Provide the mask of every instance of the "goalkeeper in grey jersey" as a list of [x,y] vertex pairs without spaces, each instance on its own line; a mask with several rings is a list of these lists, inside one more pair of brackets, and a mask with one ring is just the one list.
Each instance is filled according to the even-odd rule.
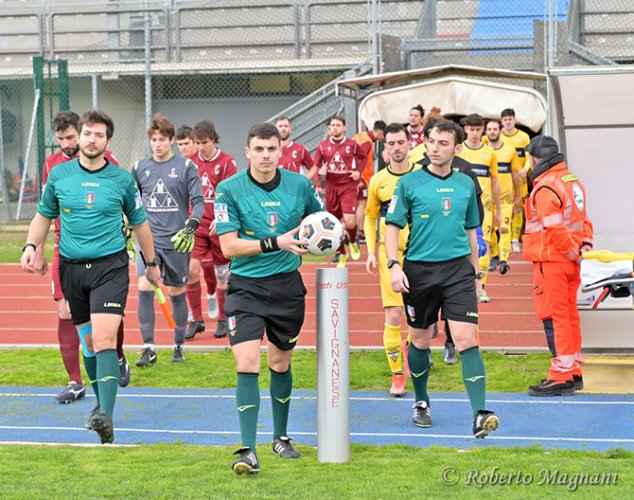
[[[153,236],[157,261],[145,264],[160,266],[163,283],[167,285],[176,324],[174,348],[172,362],[184,361],[183,349],[187,319],[186,289],[190,256],[194,243],[194,236],[204,211],[204,201],[200,179],[195,164],[190,160],[176,155],[172,152],[175,130],[171,120],[157,113],[153,118],[148,131],[153,157],[137,161],[133,173],[140,190]],[[146,368],[157,361],[154,339],[155,316],[154,311],[154,288],[143,276],[143,260],[137,257],[137,268],[139,295],[138,316],[144,347],[140,358],[135,365]],[[191,215],[187,214],[191,203]]]

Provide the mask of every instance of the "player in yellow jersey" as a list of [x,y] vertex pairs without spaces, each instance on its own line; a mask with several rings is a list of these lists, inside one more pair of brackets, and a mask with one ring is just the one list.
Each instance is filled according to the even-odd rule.
[[[482,136],[484,129],[484,118],[477,114],[472,114],[465,117],[465,131],[468,137],[463,144],[462,151],[457,155],[470,163],[473,170],[478,177],[483,193],[481,198],[484,208],[484,219],[482,223],[483,237],[488,246],[490,242],[491,234],[495,227],[499,227],[501,210],[500,203],[500,189],[498,175],[498,164],[496,155],[493,149],[482,142]],[[480,299],[481,303],[491,301],[485,288],[490,261],[490,253],[488,252],[479,259],[480,270],[483,276],[482,281],[483,289]]]
[[524,215],[523,210],[523,202],[528,193],[527,179],[530,168],[530,161],[525,150],[531,139],[528,134],[516,128],[516,118],[514,109],[510,108],[506,108],[501,113],[501,120],[503,128],[501,136],[501,140],[512,145],[516,150],[522,164],[522,168],[519,179],[520,183],[520,196],[521,204],[519,209],[514,209],[513,219],[511,227],[512,243],[512,249],[514,253],[521,253],[520,238],[522,232]]
[[499,264],[499,272],[504,275],[509,271],[510,267],[508,263],[511,249],[511,222],[514,210],[521,209],[519,190],[519,173],[522,168],[522,163],[514,147],[508,143],[504,143],[501,139],[501,124],[499,120],[488,120],[486,126],[486,136],[488,140],[488,145],[494,149],[498,163],[498,176],[500,188],[500,210],[499,241],[496,231],[491,232],[490,251],[492,258],[489,270],[494,270]]
[[[385,313],[385,320],[383,340],[388,362],[392,373],[392,385],[389,394],[399,397],[405,394],[405,380],[403,370],[403,354],[401,346],[401,320],[403,313],[403,299],[401,293],[397,293],[392,290],[390,272],[387,266],[387,258],[384,244],[385,236],[385,217],[397,183],[402,176],[420,167],[407,159],[410,147],[408,130],[399,123],[392,123],[385,128],[385,149],[391,160],[388,166],[378,172],[370,179],[364,225],[368,255],[366,263],[366,270],[373,275],[378,265],[379,272],[382,303]],[[406,226],[399,234],[399,258],[402,265],[404,251],[407,244],[409,230]],[[377,220],[379,221],[379,235],[378,252],[376,234]]]

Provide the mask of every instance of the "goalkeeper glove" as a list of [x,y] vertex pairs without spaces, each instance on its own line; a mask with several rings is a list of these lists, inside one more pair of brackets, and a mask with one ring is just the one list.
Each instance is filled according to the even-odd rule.
[[194,236],[199,225],[199,221],[195,219],[188,219],[185,224],[185,227],[175,234],[171,239],[174,245],[175,250],[180,253],[191,253],[194,246]]
[[477,227],[479,228],[476,228],[476,232],[478,247],[478,256],[481,257],[487,254],[488,248],[486,241],[483,238],[483,232],[481,227]]
[[126,250],[128,254],[130,263],[136,263],[136,249],[133,242],[132,238],[133,228],[126,225],[124,229],[125,236],[126,242]]

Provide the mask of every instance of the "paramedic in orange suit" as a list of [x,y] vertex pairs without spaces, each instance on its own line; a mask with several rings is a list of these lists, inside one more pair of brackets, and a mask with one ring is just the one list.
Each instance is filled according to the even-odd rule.
[[532,172],[529,180],[532,190],[525,203],[526,228],[523,237],[523,255],[526,260],[533,262],[534,290],[534,300],[538,316],[548,315],[552,318],[556,355],[552,359],[548,377],[537,385],[529,387],[528,394],[532,396],[550,396],[571,395],[583,388],[580,321],[576,303],[577,291],[580,284],[580,265],[582,253],[592,249],[593,229],[586,212],[586,196],[585,189],[576,175],[570,172],[555,140],[548,136],[536,136],[530,143],[527,149],[531,156]]

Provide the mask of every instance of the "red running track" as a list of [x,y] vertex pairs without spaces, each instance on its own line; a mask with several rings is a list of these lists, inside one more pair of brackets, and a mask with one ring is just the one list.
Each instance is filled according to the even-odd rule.
[[[531,266],[515,256],[511,261],[511,270],[507,276],[500,276],[496,273],[490,273],[487,289],[492,302],[480,306],[480,340],[483,348],[507,349],[546,348],[541,322],[536,319],[531,298]],[[18,264],[0,264],[0,345],[57,345],[57,328],[56,307],[50,295],[50,276],[37,276],[22,272]],[[382,347],[383,325],[384,321],[378,279],[365,272],[364,257],[358,262],[349,261],[349,313],[350,347]],[[327,267],[335,264],[326,263],[322,264],[304,264],[301,269],[308,293],[306,318],[298,346],[311,348],[316,343],[315,320],[315,271],[317,267]],[[132,272],[130,292],[126,313],[126,345],[130,347],[142,344],[137,318],[137,289],[135,277]],[[191,348],[228,347],[227,339],[214,339],[215,322],[207,319],[207,331],[186,344]],[[173,335],[157,305],[156,344],[170,347],[173,343]],[[433,345],[442,346],[445,337],[441,334],[434,341]],[[403,333],[407,326],[403,321]]]

